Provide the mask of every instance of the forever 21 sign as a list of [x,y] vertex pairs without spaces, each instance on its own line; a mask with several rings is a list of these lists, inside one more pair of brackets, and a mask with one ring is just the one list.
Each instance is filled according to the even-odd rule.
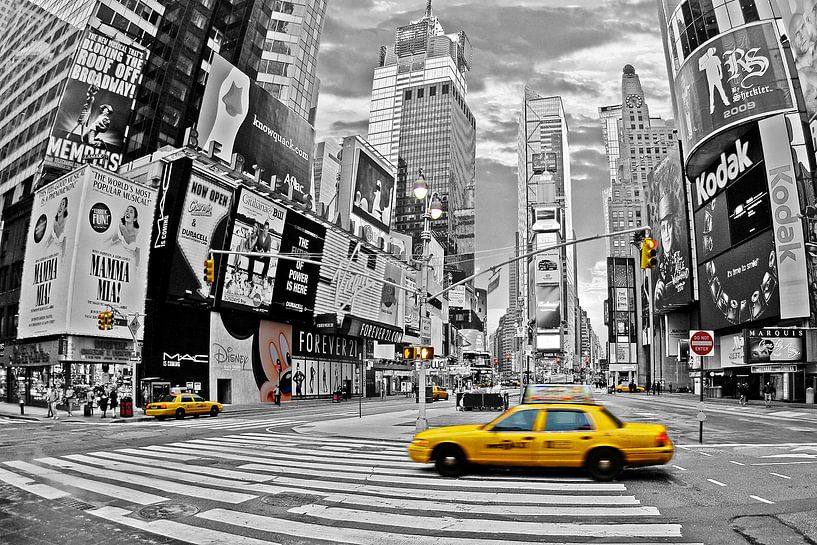
[[293,356],[311,357],[336,361],[363,361],[363,340],[359,338],[304,330],[294,327],[294,339]]

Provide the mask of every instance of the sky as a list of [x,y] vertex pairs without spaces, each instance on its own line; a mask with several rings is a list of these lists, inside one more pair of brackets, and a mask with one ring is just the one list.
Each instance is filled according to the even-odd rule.
[[[477,122],[476,173],[476,211],[477,271],[513,256],[517,198],[517,117],[521,110],[525,84],[542,96],[561,95],[567,115],[572,176],[574,229],[578,238],[604,232],[602,190],[610,184],[597,107],[620,103],[621,75],[624,64],[632,64],[640,76],[651,115],[672,118],[671,101],[655,0],[465,0],[433,0],[433,10],[447,34],[465,30],[473,48],[472,70],[467,74],[468,102]],[[321,81],[316,127],[317,141],[367,133],[372,78],[380,46],[393,44],[396,28],[424,15],[426,0],[328,0],[317,73]],[[606,297],[606,243],[599,241],[579,245],[577,268],[579,299],[603,343],[607,338],[603,322],[603,301]],[[503,269],[501,286],[489,296],[489,332],[494,330],[508,303],[508,268]],[[486,287],[489,274],[478,278],[477,286]]]

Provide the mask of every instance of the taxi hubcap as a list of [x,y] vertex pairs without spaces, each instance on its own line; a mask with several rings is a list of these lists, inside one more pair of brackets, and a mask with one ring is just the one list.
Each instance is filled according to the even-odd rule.
[[447,456],[442,459],[443,463],[447,466],[452,466],[456,465],[457,462],[456,457],[451,456]]
[[605,471],[609,470],[610,469],[612,465],[612,461],[609,459],[600,459],[598,462],[598,466],[600,470]]

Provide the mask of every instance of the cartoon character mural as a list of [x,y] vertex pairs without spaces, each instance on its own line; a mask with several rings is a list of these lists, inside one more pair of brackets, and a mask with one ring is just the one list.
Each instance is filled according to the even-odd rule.
[[274,395],[275,385],[279,386],[281,393],[281,402],[290,401],[292,397],[292,325],[283,324],[262,320],[254,337],[253,344],[253,370],[260,393],[260,402],[274,402]]

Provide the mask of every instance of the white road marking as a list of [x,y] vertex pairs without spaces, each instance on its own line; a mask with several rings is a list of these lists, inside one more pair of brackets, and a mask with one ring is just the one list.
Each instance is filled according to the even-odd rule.
[[165,480],[115,471],[86,466],[56,458],[46,457],[35,459],[39,463],[43,463],[57,467],[89,475],[137,485],[164,491],[169,491],[169,484],[172,484],[172,491],[187,496],[218,501],[235,504],[241,503],[256,498],[257,496],[180,483],[169,483]]
[[[224,523],[241,527],[251,527],[262,531],[279,532],[284,527],[287,535],[307,540],[326,540],[355,545],[370,545],[374,543],[381,545],[416,545],[421,537],[417,535],[333,526],[331,532],[326,532],[326,526],[295,521],[287,519],[257,515],[222,509],[212,509],[197,514],[196,517],[206,520]],[[531,541],[523,541],[499,539],[434,536],[422,536],[422,542],[431,545],[530,545]],[[551,542],[538,541],[539,545],[558,545]],[[587,542],[571,542],[571,545],[588,545]],[[662,542],[662,545],[676,545],[669,542]],[[703,545],[698,543],[684,545]]]
[[723,483],[713,479],[709,479],[709,478],[705,480],[722,487],[726,487],[727,485]]
[[766,504],[774,504],[775,502],[762,498],[758,496],[752,495],[749,496],[749,497],[756,500]]
[[52,500],[63,497],[70,496],[70,494],[61,490],[55,488],[48,485],[36,483],[28,477],[22,476],[10,471],[0,468],[0,480],[8,484],[46,499]]
[[167,501],[167,498],[121,486],[65,474],[52,469],[47,469],[22,461],[8,461],[3,463],[9,466],[48,480],[72,487],[90,491],[98,494],[135,503],[141,505],[148,505]]
[[817,454],[795,453],[789,454],[782,454],[766,455],[760,457],[762,458],[799,458],[812,459],[817,458]]
[[175,539],[183,542],[190,543],[192,538],[199,545],[280,545],[275,542],[262,540],[177,522],[169,520],[158,520],[149,522],[130,516],[132,512],[112,506],[106,506],[102,508],[84,511],[86,513],[119,524],[154,534]]
[[[197,473],[228,478],[242,481],[263,482],[270,480],[270,477],[259,475],[254,473],[225,469],[209,466],[199,466],[182,464],[170,461],[165,461],[160,465],[167,469],[173,469],[188,473]],[[114,452],[91,452],[87,454],[105,459],[113,459],[117,461],[126,462],[133,464],[144,465],[151,467],[155,467],[156,461],[125,455]]]
[[711,444],[697,444],[675,445],[677,448],[690,449],[723,448],[732,447],[801,447],[808,446],[817,448],[817,443],[812,442],[810,443],[733,443]]
[[737,461],[731,460],[729,462],[736,465],[741,466],[745,466],[746,464]]
[[[181,461],[198,460],[202,458],[198,456],[192,456],[184,452],[173,453],[165,452],[162,446],[151,445],[137,449],[133,448],[117,449],[116,452],[121,452],[143,456]],[[156,460],[146,460],[152,463],[156,463]]]
[[773,472],[770,472],[770,475],[776,476],[781,478],[790,480],[791,478],[792,477],[781,474]]
[[313,504],[292,508],[288,512],[336,522],[353,520],[360,523],[424,530],[452,532],[491,533],[499,532],[543,536],[600,537],[681,537],[681,524],[651,524],[639,523],[633,524],[617,522],[609,524],[595,524],[560,522],[536,522],[514,521],[480,518],[457,518],[449,516],[435,517],[426,517],[396,513],[384,513],[373,511],[339,508]]
[[790,465],[813,464],[817,464],[817,461],[796,461],[794,462],[776,462],[754,463],[750,465],[755,466],[759,466],[780,465]]
[[704,452],[700,452],[698,453],[704,456],[711,457],[713,456],[713,454]]
[[671,466],[681,471],[687,471],[687,469],[677,465],[675,465]]

